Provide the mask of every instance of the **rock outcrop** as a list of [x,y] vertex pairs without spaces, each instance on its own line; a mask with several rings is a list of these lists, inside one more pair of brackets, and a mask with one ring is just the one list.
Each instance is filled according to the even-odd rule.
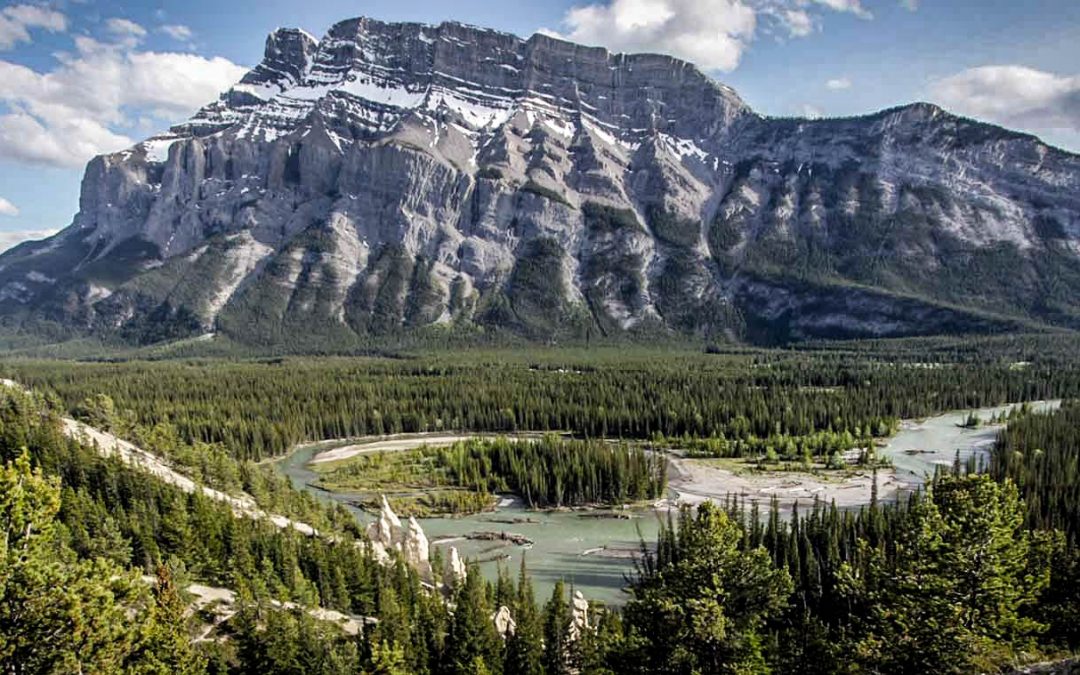
[[516,630],[516,623],[512,617],[510,609],[506,606],[500,606],[497,611],[493,614],[492,618],[497,632],[501,638],[506,639],[514,635]]
[[452,546],[449,550],[449,560],[444,575],[444,586],[451,588],[455,586],[466,579],[467,575],[467,567],[465,561],[461,558],[457,548]]
[[589,617],[589,605],[588,601],[581,592],[575,590],[572,595],[571,600],[571,606],[572,618],[569,630],[570,639],[574,641],[578,640],[584,632],[592,628]]
[[1080,328],[1080,159],[1029,136],[960,118],[925,103],[842,120],[770,119],[756,114],[731,90],[687,63],[665,56],[616,54],[539,35],[527,39],[450,22],[436,26],[357,19],[339,22],[320,40],[294,29],[271,34],[262,63],[191,120],[122,152],[96,158],[88,165],[73,225],[46,241],[23,244],[0,256],[0,319],[20,329],[112,336],[143,343],[217,332],[240,342],[320,347],[455,323],[510,332],[541,340],[633,333],[673,333],[770,341],[806,338],[996,331],[1045,326]]
[[440,582],[444,582],[449,586],[449,579],[462,580],[466,577],[465,567],[455,547],[450,548],[450,563],[445,574],[436,575],[431,564],[430,544],[422,528],[415,518],[410,517],[404,526],[384,495],[379,517],[367,526],[366,534],[376,560],[384,562],[389,560],[391,551],[399,552],[407,564],[415,569],[423,582],[433,586]]

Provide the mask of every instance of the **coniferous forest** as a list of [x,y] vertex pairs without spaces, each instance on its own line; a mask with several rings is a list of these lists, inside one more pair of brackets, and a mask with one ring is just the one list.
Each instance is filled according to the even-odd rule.
[[[11,359],[0,365],[0,374],[23,385],[0,387],[0,663],[4,673],[417,673],[421,674],[718,673],[1011,673],[1036,662],[1064,672],[1080,645],[1080,344],[1037,336],[962,343],[945,340],[811,345],[786,351],[537,350],[528,356],[501,352],[427,353],[381,358],[258,358],[74,362]],[[438,465],[460,485],[520,495],[533,507],[653,500],[663,492],[666,467],[652,448],[678,444],[703,455],[753,457],[765,453],[826,455],[888,438],[904,421],[958,409],[1062,398],[1059,410],[1016,409],[983,459],[942,466],[921,492],[846,510],[820,501],[789,507],[734,498],[671,510],[658,536],[642,542],[621,603],[583,607],[568,584],[537,598],[526,563],[487,579],[475,566],[434,586],[396,552],[381,560],[367,545],[362,524],[349,512],[294,489],[270,461],[303,442],[410,431],[559,432],[531,441],[476,439],[437,451]],[[163,480],[64,432],[66,415],[131,441],[204,487],[250,497],[259,509],[313,525],[314,533],[287,527]],[[514,630],[497,619],[505,608]]]

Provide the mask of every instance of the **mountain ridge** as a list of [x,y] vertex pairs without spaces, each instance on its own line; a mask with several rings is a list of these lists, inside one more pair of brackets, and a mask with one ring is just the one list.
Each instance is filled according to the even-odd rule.
[[435,26],[358,18],[339,22],[319,41],[298,29],[277,29],[267,38],[264,59],[220,98],[168,132],[89,163],[73,225],[49,240],[21,245],[0,256],[0,316],[8,329],[116,336],[139,344],[220,331],[241,342],[275,343],[305,332],[328,343],[456,324],[542,340],[579,339],[588,335],[661,334],[771,342],[824,337],[868,337],[1080,327],[1080,158],[1031,136],[955,116],[929,103],[915,103],[857,117],[814,120],[764,117],[752,111],[735,92],[686,62],[664,55],[620,55],[538,34],[528,39],[448,21]]

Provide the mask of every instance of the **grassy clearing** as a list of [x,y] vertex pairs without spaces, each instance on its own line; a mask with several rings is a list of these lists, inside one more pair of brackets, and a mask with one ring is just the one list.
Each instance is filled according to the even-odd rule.
[[476,513],[492,508],[496,502],[495,495],[485,490],[456,484],[445,465],[441,465],[434,449],[422,448],[410,451],[382,452],[360,455],[348,459],[310,465],[320,476],[318,486],[329,491],[359,495],[358,503],[363,508],[375,511],[378,507],[384,494],[396,512],[405,516],[425,517]]

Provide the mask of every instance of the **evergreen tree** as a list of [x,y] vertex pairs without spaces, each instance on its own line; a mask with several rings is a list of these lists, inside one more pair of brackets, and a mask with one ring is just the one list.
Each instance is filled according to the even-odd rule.
[[598,618],[594,629],[583,631],[581,635],[581,641],[577,648],[579,671],[584,675],[616,675],[622,670],[616,667],[618,663],[617,655],[625,648],[622,623],[619,613],[600,608],[594,608],[593,612]]
[[647,552],[631,588],[632,598],[625,608],[625,622],[631,651],[625,665],[637,672],[694,673],[742,673],[765,672],[762,631],[765,622],[784,609],[793,584],[787,572],[775,568],[764,548],[744,550],[741,546],[742,530],[724,511],[708,502],[699,506],[695,516],[687,507],[680,512],[677,531],[666,528],[660,533],[656,554]]
[[556,583],[551,597],[544,607],[543,630],[543,663],[545,675],[569,675],[573,669],[573,646],[570,639],[570,630],[572,619],[572,612],[566,596],[564,583],[560,580]]
[[45,478],[39,470],[31,470],[29,454],[24,451],[15,462],[0,468],[0,670],[7,673],[119,673],[132,656],[144,610],[145,591],[135,576],[102,559],[77,561],[58,536],[56,518],[61,503],[58,480]]
[[363,671],[364,675],[412,675],[408,669],[403,648],[396,644],[392,645],[381,641],[373,650],[371,658],[371,665]]
[[897,538],[893,555],[862,542],[862,565],[845,565],[843,576],[851,598],[867,607],[867,620],[857,646],[859,657],[871,668],[892,672],[959,673],[990,670],[1011,661],[1015,655],[1034,646],[1031,638],[1045,627],[1024,614],[1024,608],[1033,605],[1049,581],[1049,567],[1042,552],[1034,556],[1032,536],[1023,526],[1024,508],[1014,484],[998,484],[986,475],[944,476],[935,482],[928,498],[919,500]]
[[515,599],[512,605],[512,615],[515,621],[515,632],[506,640],[506,655],[504,673],[520,675],[543,675],[543,656],[542,627],[536,604],[532,583],[527,573],[525,559],[523,555],[520,569]]
[[148,617],[142,628],[143,632],[136,655],[137,665],[132,670],[136,673],[148,675],[200,675],[207,670],[207,662],[204,656],[195,649],[187,627],[186,612],[187,607],[175,583],[170,568],[165,565],[159,565],[156,572],[156,580],[152,595],[153,601]]
[[493,610],[488,600],[484,581],[481,572],[475,564],[470,564],[464,581],[455,590],[453,597],[454,606],[445,648],[444,663],[445,672],[449,675],[464,675],[476,672],[477,664],[482,664],[489,672],[495,672],[501,661],[501,642],[492,620]]

